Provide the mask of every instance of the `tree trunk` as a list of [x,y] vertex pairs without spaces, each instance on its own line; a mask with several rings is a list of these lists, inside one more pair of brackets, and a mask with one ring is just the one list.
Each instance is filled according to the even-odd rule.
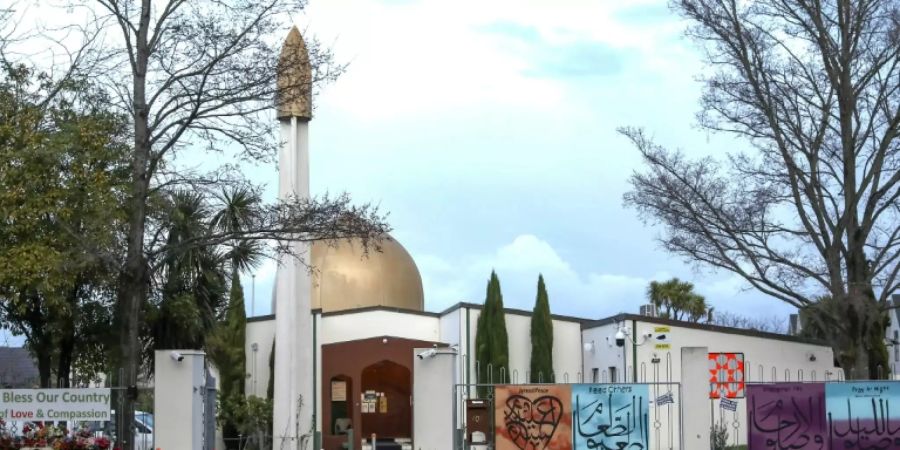
[[845,302],[846,308],[842,319],[848,324],[846,336],[841,336],[836,350],[839,361],[847,379],[859,380],[864,379],[883,379],[887,377],[891,369],[888,363],[887,349],[884,341],[888,318],[872,294],[871,289],[852,289],[852,293],[848,295]]
[[120,275],[119,298],[120,354],[124,375],[119,385],[129,388],[124,395],[123,408],[119,415],[122,426],[118,436],[120,447],[124,450],[134,450],[134,412],[137,384],[137,376],[140,365],[140,312],[148,296],[149,278],[144,252],[144,237],[146,222],[146,201],[151,176],[148,172],[150,156],[149,108],[146,95],[146,77],[150,52],[148,40],[151,9],[151,0],[142,0],[140,20],[135,39],[135,54],[133,65],[134,144],[131,163],[131,190],[129,198],[127,249],[124,269]]
[[58,327],[58,339],[57,344],[58,354],[56,379],[56,384],[58,388],[67,388],[71,386],[71,369],[74,357],[76,338],[75,334],[76,326],[74,318],[79,316],[75,313],[78,307],[78,302],[81,285],[80,277],[76,277],[74,285],[70,291],[67,300],[70,309],[68,317],[62,317],[57,319]]
[[34,346],[32,343],[32,349],[35,353],[35,357],[37,361],[39,374],[40,386],[42,388],[52,388],[52,360],[50,352],[50,346],[41,344]]
[[58,346],[59,354],[57,364],[57,388],[69,388],[71,385],[71,370],[75,345],[74,326],[64,331],[65,335],[61,336]]

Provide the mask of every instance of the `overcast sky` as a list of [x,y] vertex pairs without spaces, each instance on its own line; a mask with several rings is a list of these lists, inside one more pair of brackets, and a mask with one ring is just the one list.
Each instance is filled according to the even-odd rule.
[[[339,60],[350,64],[347,73],[320,94],[310,130],[312,194],[348,192],[359,202],[375,202],[387,213],[394,235],[416,260],[424,283],[426,310],[439,311],[460,301],[482,302],[491,268],[499,273],[506,306],[527,309],[533,307],[538,273],[545,275],[553,313],[599,318],[620,312],[638,312],[648,282],[677,276],[694,282],[715,308],[752,316],[786,315],[793,311],[786,304],[751,291],[738,279],[726,273],[696,272],[690,265],[663,252],[653,239],[660,231],[642,224],[635,212],[621,205],[629,175],[642,167],[637,152],[615,130],[621,126],[644,126],[660,143],[697,156],[720,156],[742,143],[697,129],[695,118],[701,86],[696,80],[703,68],[698,47],[682,35],[686,24],[666,8],[666,0],[310,0],[309,7],[294,18],[301,30],[331,46]],[[255,281],[255,315],[269,314],[275,264],[260,266]],[[245,166],[248,176],[269,185],[268,196],[273,199],[278,175],[274,166]],[[254,295],[247,276],[248,309]]]
[[[730,275],[694,271],[690,265],[661,251],[653,239],[659,231],[643,225],[634,211],[621,206],[629,175],[642,166],[637,153],[615,130],[620,126],[643,126],[662,143],[696,155],[720,155],[738,143],[697,129],[694,121],[701,85],[695,80],[703,68],[696,45],[683,37],[685,24],[667,9],[665,0],[490,0],[311,0],[309,7],[295,19],[298,27],[333,47],[338,58],[350,64],[346,75],[322,92],[310,128],[312,194],[347,191],[357,200],[376,202],[388,213],[394,235],[415,258],[424,282],[426,309],[438,311],[460,301],[482,302],[491,268],[499,273],[506,306],[529,309],[533,306],[538,273],[544,273],[554,313],[598,318],[619,312],[638,312],[648,281],[677,276],[693,281],[716,308],[751,315],[789,314],[791,309],[776,300],[743,289],[746,285]],[[256,280],[256,314],[269,313],[274,264],[260,268]],[[277,174],[268,167],[257,167],[252,176],[274,184]]]

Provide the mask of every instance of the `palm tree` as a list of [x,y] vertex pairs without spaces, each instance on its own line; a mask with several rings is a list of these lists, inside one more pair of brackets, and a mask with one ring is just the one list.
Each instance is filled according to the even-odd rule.
[[162,257],[162,268],[156,304],[150,315],[151,333],[154,349],[169,348],[203,348],[207,334],[217,324],[217,319],[227,300],[227,278],[225,270],[226,258],[219,248],[194,244],[211,232],[210,222],[211,212],[204,194],[192,191],[176,191],[166,197],[161,227],[166,237],[166,252]]
[[[262,216],[258,206],[262,203],[260,195],[256,191],[244,186],[238,186],[224,191],[217,196],[222,206],[213,215],[210,222],[211,227],[216,231],[228,235],[240,235],[240,233],[253,228],[253,224]],[[264,256],[263,246],[257,241],[252,241],[235,237],[226,244],[229,248],[226,255],[231,265],[231,275],[235,276],[256,267]]]
[[661,316],[678,320],[687,320],[691,322],[697,322],[705,317],[709,317],[711,310],[706,303],[704,297],[694,292],[694,285],[689,282],[683,282],[676,277],[664,282],[651,281],[647,290],[647,297],[656,308],[666,308]]

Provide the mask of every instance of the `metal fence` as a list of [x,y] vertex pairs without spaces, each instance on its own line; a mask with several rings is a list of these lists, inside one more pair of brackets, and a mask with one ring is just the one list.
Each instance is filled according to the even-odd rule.
[[[729,398],[723,401],[707,394],[709,409],[705,411],[683,411],[681,370],[673,365],[671,354],[666,353],[651,364],[641,363],[636,370],[631,366],[626,367],[620,378],[604,370],[592,372],[588,380],[581,372],[556,374],[538,374],[532,384],[530,372],[495,370],[489,367],[483,373],[475,363],[475,374],[484,374],[485,382],[468,384],[463,383],[454,385],[454,449],[470,449],[487,450],[493,447],[493,442],[473,442],[473,429],[477,428],[490,435],[496,432],[499,420],[504,419],[503,404],[496,404],[495,392],[498,386],[520,385],[537,386],[563,385],[575,390],[582,386],[601,386],[617,384],[628,384],[647,387],[649,391],[649,445],[642,447],[651,450],[698,450],[685,448],[684,425],[684,414],[689,414],[692,421],[707,421],[710,438],[710,445],[713,450],[746,450],[748,443],[748,413],[746,398]],[[743,374],[745,386],[780,383],[846,383],[849,377],[839,368],[828,370],[788,369],[753,363],[746,359]],[[469,423],[476,419],[467,408],[471,400],[479,400],[486,413],[479,424]],[[895,365],[878,371],[875,381],[900,380]],[[465,379],[463,371],[469,366],[469,359],[463,354],[458,379]]]
[[[533,379],[530,372],[494,370],[489,366],[485,372],[487,378],[484,383],[454,384],[454,427],[455,431],[453,448],[457,450],[470,449],[486,450],[494,446],[493,440],[477,441],[484,435],[492,435],[498,426],[498,419],[503,420],[509,412],[505,410],[505,406],[496,404],[496,389],[502,386],[525,386],[534,387],[563,385],[571,392],[588,388],[601,388],[605,386],[620,386],[624,384],[645,387],[649,398],[643,399],[647,406],[649,446],[640,447],[649,450],[670,450],[683,449],[681,400],[682,394],[681,383],[674,378],[671,355],[666,355],[665,360],[649,367],[643,364],[636,373],[629,366],[622,380],[615,379],[605,370],[592,373],[591,379],[586,380],[582,372],[555,374],[538,373]],[[475,400],[487,414],[481,416],[472,413],[470,400]],[[468,357],[464,354],[461,358],[463,372],[468,364]],[[476,362],[475,373],[482,373]],[[574,428],[580,424],[571,424]],[[459,379],[464,379],[462,372]]]

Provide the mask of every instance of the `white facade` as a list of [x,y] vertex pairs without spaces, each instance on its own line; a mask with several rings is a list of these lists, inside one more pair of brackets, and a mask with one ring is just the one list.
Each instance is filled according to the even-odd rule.
[[[832,349],[824,345],[789,336],[712,326],[683,324],[679,326],[678,322],[630,315],[623,315],[601,321],[595,325],[587,325],[583,331],[585,345],[584,374],[599,373],[599,382],[628,381],[681,381],[679,369],[681,365],[679,347],[706,347],[710,353],[744,353],[748,381],[803,381],[837,379]],[[657,327],[669,328],[671,350],[655,349],[654,334]],[[631,331],[623,347],[617,346],[615,336],[618,330],[623,327]],[[668,359],[672,370],[671,378],[667,376],[664,367]],[[586,375],[585,381],[593,381],[591,376]],[[661,369],[657,371],[652,368],[658,365]],[[613,371],[617,379],[613,381]],[[657,357],[660,362],[653,362]]]
[[[560,316],[553,316],[554,341],[553,354],[554,374],[540,378],[546,382],[569,383],[639,382],[651,384],[651,397],[672,393],[679,405],[687,391],[702,397],[694,402],[705,406],[700,413],[685,415],[684,429],[708,429],[711,414],[719,414],[716,404],[708,398],[709,380],[696,378],[708,373],[706,365],[682,367],[682,351],[689,351],[693,355],[721,352],[744,353],[747,381],[803,381],[837,379],[832,350],[827,346],[795,337],[622,314],[599,322]],[[453,395],[454,385],[477,384],[474,356],[477,324],[482,306],[462,303],[440,313],[401,310],[387,307],[375,307],[331,313],[311,312],[314,333],[307,338],[315,342],[315,397],[317,430],[322,430],[321,367],[321,345],[386,336],[446,344],[456,356],[444,355],[442,365],[453,370],[417,371],[412,380],[417,392],[440,397]],[[274,336],[274,317],[249,319],[247,330],[248,379],[247,392],[261,396],[265,395],[269,374],[268,362]],[[510,370],[504,382],[518,384],[528,383],[531,345],[529,312],[508,309],[505,314],[508,337]],[[651,420],[661,422],[654,430],[669,448],[681,448],[677,431],[681,409],[652,408],[651,411],[675,411]],[[434,412],[414,407],[415,434],[439,424],[423,416]],[[728,414],[727,423],[746,431],[746,419],[743,415],[743,400],[739,400],[738,412]],[[670,349],[657,349],[655,341],[661,326],[669,336]],[[616,345],[616,334],[621,329],[629,334],[623,346]],[[455,423],[462,423],[461,409]],[[444,430],[435,430],[433,435],[443,435]]]

